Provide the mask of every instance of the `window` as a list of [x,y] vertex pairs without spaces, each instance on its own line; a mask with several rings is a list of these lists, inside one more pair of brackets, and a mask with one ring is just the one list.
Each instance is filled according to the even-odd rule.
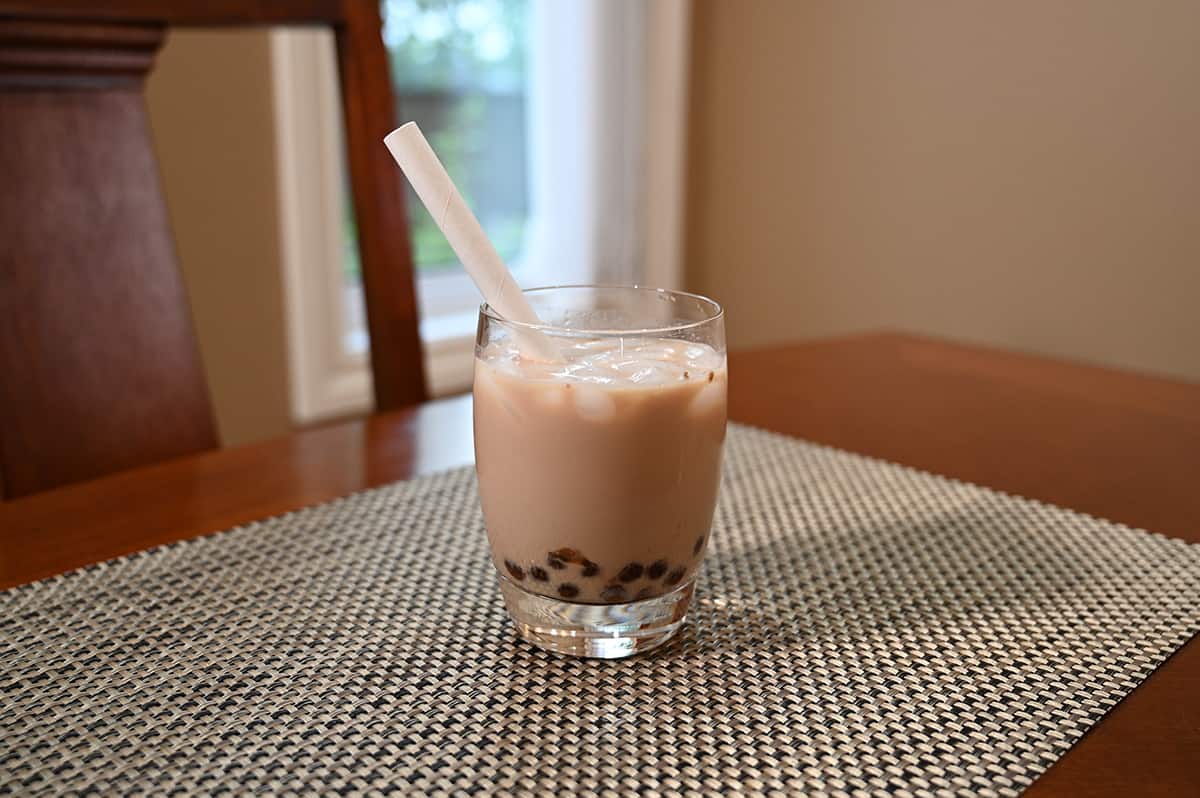
[[[383,9],[385,22],[384,40],[389,52],[392,80],[401,119],[417,121],[480,220],[501,256],[508,262],[521,258],[528,215],[528,187],[526,117],[529,0],[384,0]],[[415,264],[420,276],[429,277],[455,271],[459,267],[451,250],[432,219],[409,186],[407,193]]]
[[[383,0],[384,41],[387,48],[400,121],[417,121],[506,262],[518,267],[525,259],[526,232],[529,222],[528,101],[529,0]],[[474,289],[438,228],[411,188],[405,183],[412,247],[426,340],[443,342],[462,333],[476,304]],[[344,314],[347,346],[363,349],[366,345],[365,320],[362,316],[361,284],[356,267],[347,271],[347,303],[357,312]],[[349,237],[353,236],[352,210],[347,199]]]
[[[384,40],[389,52],[400,121],[417,120],[506,261],[524,286],[579,282],[637,282],[673,287],[677,284],[682,185],[687,5],[680,0],[383,0]],[[370,399],[367,337],[344,160],[332,37],[317,31],[282,31],[273,35],[273,66],[279,145],[280,213],[289,326],[294,417],[301,422],[367,409]],[[412,191],[408,202],[427,375],[434,395],[469,388],[477,292]]]

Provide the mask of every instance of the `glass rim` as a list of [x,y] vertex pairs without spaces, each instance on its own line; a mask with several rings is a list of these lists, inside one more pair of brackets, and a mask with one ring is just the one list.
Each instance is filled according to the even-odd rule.
[[709,308],[710,313],[701,319],[663,326],[625,329],[585,329],[552,324],[520,322],[501,317],[486,301],[479,305],[479,315],[497,323],[515,328],[550,333],[583,334],[598,336],[621,336],[676,333],[720,321],[724,316],[724,307],[714,299],[700,294],[674,289],[657,288],[632,284],[594,284],[580,283],[537,286],[521,290],[524,295],[567,289],[593,289],[630,291],[645,294],[667,295],[697,300]]

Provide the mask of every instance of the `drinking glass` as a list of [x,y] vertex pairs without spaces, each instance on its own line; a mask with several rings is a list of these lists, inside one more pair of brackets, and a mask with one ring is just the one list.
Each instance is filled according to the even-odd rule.
[[717,495],[726,425],[727,373],[723,310],[714,300],[688,293],[639,287],[582,285],[539,288],[524,292],[542,323],[528,325],[500,318],[486,303],[479,310],[474,376],[474,434],[479,492],[492,555],[504,600],[520,636],[544,649],[574,655],[617,659],[663,644],[682,626],[709,538]]

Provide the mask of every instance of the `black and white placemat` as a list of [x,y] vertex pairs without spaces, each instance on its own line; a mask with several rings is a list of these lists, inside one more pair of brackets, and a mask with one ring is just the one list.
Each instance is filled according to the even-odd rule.
[[559,658],[515,641],[491,574],[471,470],[462,469],[381,488],[204,539],[168,546],[0,594],[0,792],[146,795],[231,793],[673,795],[730,793],[780,795],[1016,795],[1200,627],[1200,547],[851,454],[734,425],[728,440],[726,475],[716,528],[690,623],[676,641],[650,656],[615,662]]

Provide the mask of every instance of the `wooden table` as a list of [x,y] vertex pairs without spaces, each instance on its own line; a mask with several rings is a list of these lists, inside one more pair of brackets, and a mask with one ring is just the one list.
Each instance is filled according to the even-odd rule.
[[[730,412],[732,419],[926,469],[1194,541],[1200,541],[1200,386],[895,334],[879,334],[732,354]],[[463,396],[405,411],[304,431],[281,440],[195,456],[0,504],[0,587],[11,586],[157,544],[191,537],[421,473],[472,461],[470,399]],[[1028,795],[1200,795],[1200,647],[1194,639],[1133,693],[1032,787]]]

